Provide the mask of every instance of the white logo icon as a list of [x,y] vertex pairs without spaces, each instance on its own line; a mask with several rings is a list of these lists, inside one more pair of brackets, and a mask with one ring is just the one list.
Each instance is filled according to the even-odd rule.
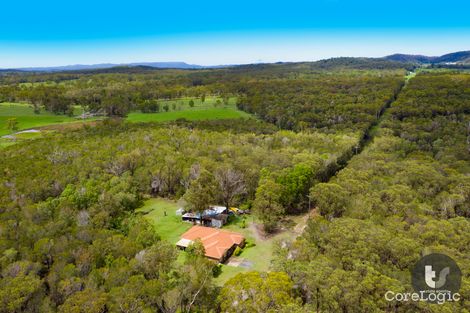
[[425,268],[425,281],[428,286],[433,289],[440,288],[446,283],[446,279],[450,272],[450,268],[446,267],[440,271],[439,275],[439,279],[437,281],[433,280],[436,278],[436,272],[434,271],[433,270],[431,265],[426,265]]

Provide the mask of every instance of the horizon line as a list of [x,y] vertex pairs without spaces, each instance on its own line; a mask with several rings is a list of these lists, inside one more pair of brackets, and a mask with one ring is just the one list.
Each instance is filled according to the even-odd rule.
[[[10,67],[0,67],[0,70],[22,70],[45,69],[64,68],[82,66],[86,67],[93,66],[109,66],[109,68],[124,66],[147,66],[144,64],[172,63],[198,67],[203,68],[226,67],[259,64],[293,63],[300,63],[315,62],[332,59],[341,58],[357,58],[382,59],[394,55],[426,56],[427,57],[437,57],[449,54],[470,51],[470,50],[461,50],[459,51],[453,51],[439,55],[430,55],[399,52],[386,55],[380,57],[368,56],[334,56],[323,58],[308,60],[300,60],[290,61],[286,60],[270,61],[263,61],[261,60],[252,62],[242,63],[209,64],[200,64],[184,61],[144,61],[122,62],[107,62],[64,64],[60,65],[32,66]],[[163,67],[170,69],[173,67]],[[93,68],[97,70],[101,68]],[[194,68],[186,68],[189,69],[196,69]],[[153,67],[150,64],[149,67]]]

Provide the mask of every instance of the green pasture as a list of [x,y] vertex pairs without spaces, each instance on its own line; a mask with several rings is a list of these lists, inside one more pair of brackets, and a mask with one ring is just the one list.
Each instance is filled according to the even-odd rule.
[[[156,113],[143,113],[139,111],[135,111],[128,114],[127,121],[132,122],[165,122],[179,119],[196,120],[203,120],[226,119],[247,118],[251,115],[236,108],[236,98],[230,98],[228,102],[224,104],[222,99],[217,97],[207,97],[203,103],[200,98],[185,98],[159,101],[160,111]],[[0,136],[14,133],[22,130],[41,127],[51,125],[75,122],[82,122],[79,119],[65,115],[58,115],[48,112],[41,108],[39,115],[34,113],[33,106],[29,104],[17,103],[0,103]],[[8,129],[8,120],[14,118],[17,120],[17,130]],[[82,107],[76,106],[74,112],[75,116],[82,113]],[[192,99],[194,106],[189,104]]]
[[[0,136],[13,133],[17,131],[33,128],[56,124],[75,122],[80,121],[75,118],[64,115],[56,115],[41,109],[39,114],[34,113],[33,107],[29,104],[13,103],[0,103]],[[7,121],[12,118],[16,118],[17,122],[17,130],[11,130],[7,128]],[[78,107],[74,109],[77,115],[81,113],[81,109]]]
[[178,111],[155,113],[130,113],[127,118],[128,121],[133,122],[162,122],[171,121],[179,119],[194,120],[204,120],[227,119],[233,119],[240,118],[249,117],[249,114],[239,110],[231,108],[208,108],[210,109],[196,110],[190,110]]
[[[184,118],[188,120],[203,120],[226,119],[246,118],[251,116],[247,113],[239,110],[235,106],[236,98],[230,98],[227,104],[223,103],[222,99],[215,97],[207,97],[203,103],[200,98],[186,98],[171,100],[165,100],[159,101],[160,111],[156,113],[143,113],[139,111],[128,114],[127,120],[130,122],[165,122]],[[189,103],[192,99],[195,105],[191,107]],[[168,111],[163,108],[167,107]]]

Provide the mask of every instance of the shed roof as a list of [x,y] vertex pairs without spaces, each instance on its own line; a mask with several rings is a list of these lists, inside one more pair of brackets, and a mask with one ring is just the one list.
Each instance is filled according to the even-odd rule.
[[181,247],[185,247],[185,248],[189,246],[193,241],[188,239],[182,238],[176,243],[176,245]]

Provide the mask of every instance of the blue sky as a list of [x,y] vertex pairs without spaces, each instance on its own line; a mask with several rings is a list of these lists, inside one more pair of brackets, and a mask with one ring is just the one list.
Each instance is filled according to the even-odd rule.
[[460,50],[470,50],[470,1],[450,0],[445,2],[416,0],[374,1],[317,0],[305,1],[292,0],[283,2],[247,0],[229,1],[145,1],[141,0],[125,1],[74,0],[66,1],[44,1],[9,1],[2,4],[2,24],[0,28],[0,67],[48,66],[69,64],[118,63],[149,61],[182,61],[204,65],[286,61],[306,61],[339,56],[381,56],[397,52],[434,55]]

